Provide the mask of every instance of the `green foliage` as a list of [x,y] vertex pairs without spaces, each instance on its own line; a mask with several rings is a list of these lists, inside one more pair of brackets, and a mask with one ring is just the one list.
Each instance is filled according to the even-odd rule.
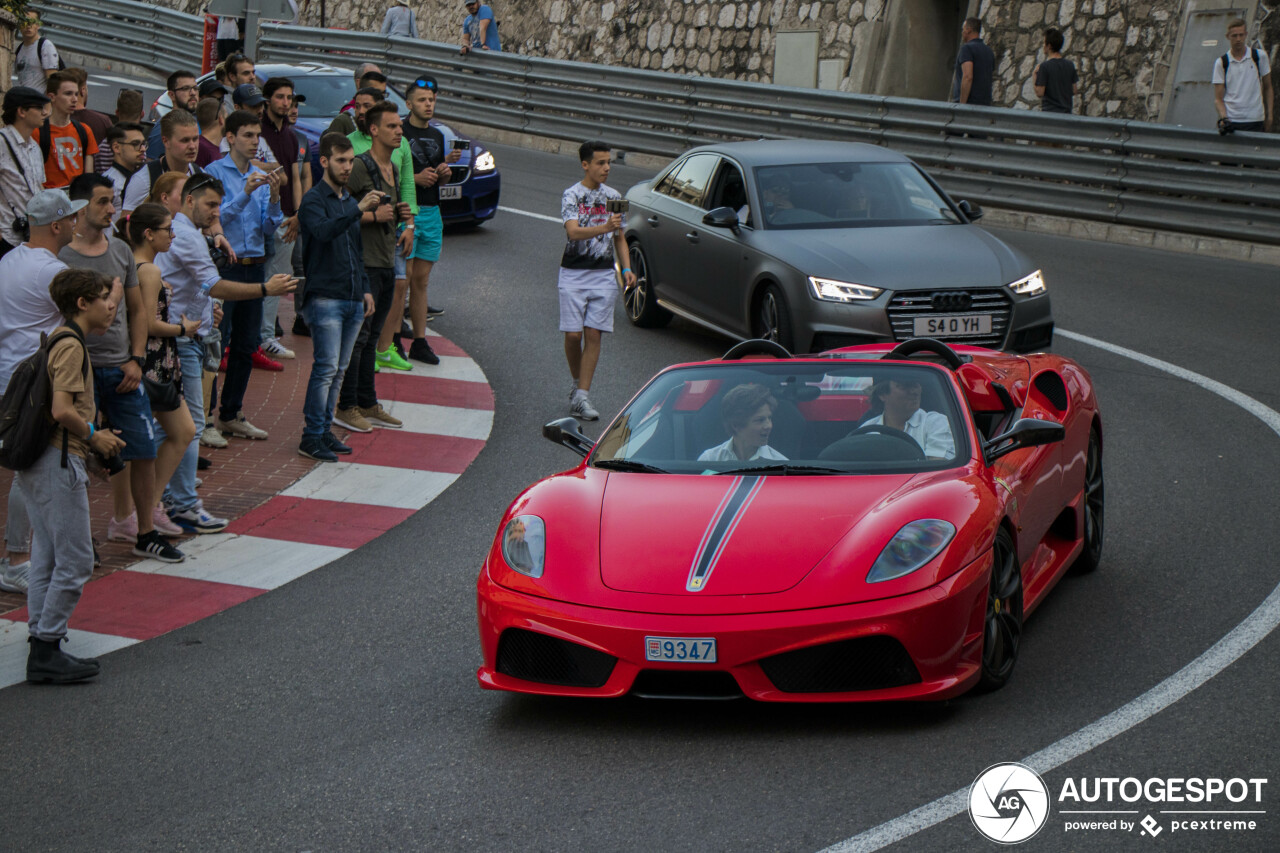
[[24,19],[28,11],[28,5],[27,0],[0,0],[0,8],[9,12],[20,22]]

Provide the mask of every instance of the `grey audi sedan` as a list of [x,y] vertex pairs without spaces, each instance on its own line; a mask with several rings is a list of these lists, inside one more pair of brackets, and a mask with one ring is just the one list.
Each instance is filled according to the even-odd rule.
[[793,352],[815,352],[837,347],[923,337],[1023,352],[1048,349],[1052,341],[1053,323],[1045,277],[1027,257],[972,223],[982,214],[976,206],[952,200],[913,160],[890,150],[868,144],[802,140],[776,140],[706,145],[684,153],[652,180],[630,188],[625,234],[638,284],[623,295],[629,321],[640,327],[660,327],[676,314],[734,338],[758,337],[774,340]]

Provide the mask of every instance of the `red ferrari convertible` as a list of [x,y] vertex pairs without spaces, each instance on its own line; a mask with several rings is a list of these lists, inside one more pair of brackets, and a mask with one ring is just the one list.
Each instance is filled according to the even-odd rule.
[[484,688],[563,696],[747,697],[768,701],[858,701],[944,699],[977,688],[997,689],[1009,679],[1017,662],[1024,621],[1069,568],[1087,572],[1097,567],[1103,544],[1104,498],[1101,421],[1090,377],[1077,363],[1051,354],[1016,355],[918,338],[896,346],[868,345],[795,358],[772,342],[747,340],[716,361],[671,366],[641,390],[593,445],[569,418],[546,425],[543,434],[585,456],[581,465],[528,487],[508,508],[478,578],[478,613],[483,662],[477,677]]

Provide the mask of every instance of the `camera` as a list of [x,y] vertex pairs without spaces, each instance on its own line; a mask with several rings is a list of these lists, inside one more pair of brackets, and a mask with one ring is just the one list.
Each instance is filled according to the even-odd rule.
[[210,257],[215,266],[221,271],[231,266],[229,256],[220,248],[215,245],[215,238],[207,236],[205,238],[209,251]]
[[29,229],[29,223],[27,218],[23,216],[15,216],[12,225],[15,234],[20,237],[22,242],[26,242],[30,238]]
[[1230,120],[1226,118],[1220,118],[1217,123],[1217,126],[1219,134],[1224,136],[1235,133],[1235,124]]
[[608,199],[606,202],[606,211],[611,214],[626,214],[629,210],[629,200],[625,199]]
[[456,138],[452,140],[451,146],[452,150],[460,150],[458,151],[468,150],[471,148],[471,144],[470,140],[460,139]]
[[124,471],[126,466],[124,462],[117,453],[109,457],[98,454],[98,457],[101,462],[104,469],[110,478]]

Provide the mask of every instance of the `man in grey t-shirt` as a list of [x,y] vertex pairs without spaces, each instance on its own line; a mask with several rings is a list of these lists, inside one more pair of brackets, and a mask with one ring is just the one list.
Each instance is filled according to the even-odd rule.
[[122,478],[112,478],[113,516],[108,528],[108,538],[125,541],[136,539],[135,553],[176,562],[183,556],[165,542],[158,542],[154,526],[156,445],[150,401],[142,385],[149,321],[138,284],[135,261],[128,245],[108,233],[114,214],[114,185],[102,175],[88,174],[76,177],[69,186],[71,199],[88,201],[80,216],[74,240],[59,252],[59,258],[70,267],[92,269],[115,281],[112,296],[118,307],[110,327],[102,336],[89,336],[86,346],[93,371],[97,408],[108,427],[118,432],[126,445],[118,456],[129,465],[129,482],[126,487]]

